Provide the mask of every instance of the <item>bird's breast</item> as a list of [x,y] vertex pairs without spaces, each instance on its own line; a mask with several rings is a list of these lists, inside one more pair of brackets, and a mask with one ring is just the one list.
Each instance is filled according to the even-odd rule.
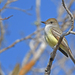
[[57,43],[57,39],[52,35],[51,28],[53,27],[47,26],[45,28],[45,39],[48,44],[52,47],[54,47]]
[[45,32],[46,34],[50,31],[52,27],[50,25],[46,25],[45,28]]

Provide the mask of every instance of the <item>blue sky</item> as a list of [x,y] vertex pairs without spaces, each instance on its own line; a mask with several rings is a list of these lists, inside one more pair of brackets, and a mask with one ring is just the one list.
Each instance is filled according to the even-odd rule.
[[[34,25],[33,25],[36,20],[37,20],[36,13],[36,0],[19,0],[15,2],[14,2],[9,5],[11,7],[17,7],[23,9],[28,9],[32,7],[30,6],[34,7],[31,9],[33,10],[27,11],[32,14],[31,16],[26,14],[25,12],[24,14],[24,12],[13,9],[8,9],[4,10],[1,14],[2,18],[8,17],[8,16],[12,15],[14,16],[9,19],[4,21],[3,22],[4,26],[7,22],[8,25],[8,28],[7,29],[10,33],[9,35],[5,34],[4,37],[4,42],[5,40],[4,45],[4,47],[6,47],[13,43],[15,40],[20,39],[23,37],[24,37],[32,33],[36,30],[36,26]],[[2,66],[5,73],[5,75],[6,75],[6,74],[5,70],[9,70],[9,71],[13,70],[13,69],[16,64],[16,63],[20,62],[18,63],[22,63],[22,61],[27,52],[28,52],[29,48],[28,43],[25,42],[27,41],[22,41],[24,42],[21,42],[17,44],[12,48],[11,48],[0,54],[0,62]],[[42,21],[45,21],[50,18],[57,18],[57,4],[56,4],[51,0],[41,0],[40,15]],[[0,8],[2,8],[3,4],[4,6],[5,1],[0,4]],[[19,35],[21,34],[22,31],[24,34],[24,36]],[[44,27],[44,26],[45,25],[41,26]],[[6,31],[5,32],[6,34]]]

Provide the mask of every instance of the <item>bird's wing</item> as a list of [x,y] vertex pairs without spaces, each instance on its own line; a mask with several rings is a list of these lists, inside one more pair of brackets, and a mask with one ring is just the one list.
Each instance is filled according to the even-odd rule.
[[[51,30],[52,33],[54,37],[55,37],[58,41],[60,37],[62,33],[62,32],[58,27],[57,29],[53,27]],[[67,52],[71,52],[71,51],[69,48],[66,38],[64,37],[61,43],[62,46],[66,48],[65,49],[67,50]],[[64,55],[68,56],[67,53],[63,50],[62,49],[60,50],[60,48],[58,49],[64,54]],[[68,51],[69,49],[70,51]],[[63,51],[65,52],[62,52]]]
[[[69,47],[66,39],[65,36],[62,41],[61,44],[63,47],[65,47],[66,50],[67,52],[65,52],[66,51],[60,48],[59,46],[59,49],[62,53],[68,57],[68,54],[69,54],[70,57],[74,63],[75,65],[75,59],[74,59],[73,55]],[[56,29],[56,28],[52,28],[52,30],[51,31],[54,36],[56,39],[59,40],[60,36],[62,33],[62,31],[59,28]],[[67,54],[67,53],[69,53]]]
[[[57,28],[52,28],[51,30],[54,37],[58,40],[59,40],[60,36],[61,36],[62,32],[59,28],[55,29]],[[66,38],[64,37],[62,42],[61,43],[63,46],[68,48],[69,50],[69,48]]]

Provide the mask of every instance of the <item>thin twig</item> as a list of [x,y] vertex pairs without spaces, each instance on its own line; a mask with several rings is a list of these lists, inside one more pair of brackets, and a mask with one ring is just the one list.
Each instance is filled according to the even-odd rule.
[[[5,7],[8,9],[13,9],[21,11],[29,15],[32,15],[26,11],[28,11],[28,10],[17,8],[19,7]],[[32,9],[32,8],[31,7],[31,9]]]
[[13,2],[18,1],[16,0],[10,0],[12,1],[7,0],[7,2],[5,4],[2,8],[1,10],[0,8],[0,12],[6,8],[6,6]]
[[14,15],[12,15],[8,17],[3,19],[1,18],[0,20],[6,20],[13,16]]
[[1,53],[8,49],[12,47],[15,47],[13,46],[20,42],[24,40],[26,40],[32,37],[32,35],[33,35],[39,32],[40,31],[41,31],[45,28],[41,28],[43,29],[40,29],[34,32],[28,36],[24,38],[16,40],[16,41],[9,46],[1,50],[0,49],[0,53]]

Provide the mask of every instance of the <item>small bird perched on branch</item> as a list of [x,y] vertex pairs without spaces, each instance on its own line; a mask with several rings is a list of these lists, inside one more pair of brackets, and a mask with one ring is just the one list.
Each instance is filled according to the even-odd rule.
[[[46,22],[40,21],[46,25],[45,28],[44,32],[45,30],[45,39],[47,42],[52,48],[57,44],[60,37],[62,33],[62,32],[56,19],[55,18],[51,18],[49,19],[46,21],[44,21]],[[75,65],[75,60],[71,51],[68,45],[66,38],[64,37],[60,45],[59,44],[59,49],[58,50],[62,52],[64,55],[68,57],[68,54],[74,63]]]

